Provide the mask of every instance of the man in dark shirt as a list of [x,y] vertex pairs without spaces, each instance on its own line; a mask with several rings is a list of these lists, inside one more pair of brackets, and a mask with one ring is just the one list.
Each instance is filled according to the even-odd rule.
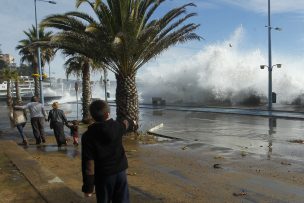
[[135,122],[127,119],[120,122],[114,120],[110,118],[110,109],[107,103],[101,100],[96,100],[90,106],[90,111],[91,115],[95,121],[95,123],[89,126],[87,131],[82,135],[82,163],[83,185],[82,190],[85,194],[88,197],[92,195],[94,188],[94,184],[98,203],[110,202],[117,203],[129,203],[129,194],[127,181],[126,170],[128,167],[127,159],[125,153],[122,143],[122,136],[129,130],[136,130],[137,127]]

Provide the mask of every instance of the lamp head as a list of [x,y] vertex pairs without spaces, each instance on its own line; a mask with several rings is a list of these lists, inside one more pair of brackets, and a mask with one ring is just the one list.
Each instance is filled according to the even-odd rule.
[[57,2],[52,0],[35,0],[35,2],[38,1],[44,2],[52,4],[57,4]]
[[276,64],[277,68],[281,68],[282,66],[282,64]]
[[265,65],[260,65],[260,69],[264,69],[265,67]]

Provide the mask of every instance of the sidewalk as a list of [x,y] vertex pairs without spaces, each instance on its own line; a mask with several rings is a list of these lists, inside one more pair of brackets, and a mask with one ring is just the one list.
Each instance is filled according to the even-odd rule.
[[[0,140],[0,179],[1,183],[0,190],[0,203],[14,202],[15,203],[31,203],[35,202],[40,203],[80,203],[84,202],[88,203],[96,201],[95,197],[91,198],[85,198],[79,195],[80,191],[76,192],[67,186],[62,179],[36,161],[32,156],[20,146],[19,146],[13,141],[8,141]],[[131,202],[156,202],[157,199],[142,191],[138,188],[130,186],[130,196]]]
[[[52,203],[67,202],[72,203],[89,202],[83,200],[85,199],[79,196],[65,185],[62,180],[50,171],[43,167],[28,154],[24,149],[20,147],[13,141],[0,141],[1,157],[5,159],[9,160],[25,179],[29,183],[25,189],[28,190],[33,190],[36,192],[37,200],[26,200],[29,202],[47,202]],[[28,195],[23,191],[18,189],[18,193],[16,198],[22,202],[23,197]],[[14,182],[8,183],[14,187]]]
[[7,203],[7,202],[22,203],[34,203],[32,202],[41,203],[46,203],[43,199],[35,189],[27,180],[23,175],[16,167],[8,158],[1,149],[0,154],[0,183],[1,181],[0,188],[0,202]]

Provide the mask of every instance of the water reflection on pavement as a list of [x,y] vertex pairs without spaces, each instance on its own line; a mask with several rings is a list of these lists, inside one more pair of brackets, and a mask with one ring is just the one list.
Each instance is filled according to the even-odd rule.
[[[206,112],[180,111],[146,108],[140,108],[140,130],[145,131],[157,125],[163,123],[164,126],[154,131],[156,133],[174,137],[189,141],[193,141],[217,147],[243,151],[267,157],[269,159],[274,156],[302,161],[304,153],[304,144],[290,143],[289,140],[304,140],[304,122],[301,120],[293,120],[270,118],[257,116],[229,114],[225,114]],[[37,148],[39,150],[51,153],[52,152],[66,153],[70,157],[74,157],[79,155],[79,149],[72,146],[64,147],[60,149],[55,145],[48,145]],[[3,105],[0,105],[1,116],[0,125],[0,130],[4,132],[11,131],[9,123],[7,108]],[[69,120],[76,119],[76,104],[62,104],[61,107],[66,113]],[[114,106],[111,106],[111,113],[114,118],[116,111]],[[46,133],[53,134],[46,123]],[[36,149],[35,147],[30,146],[28,150]],[[65,134],[69,134],[68,128]],[[0,139],[6,139],[2,135]],[[29,130],[29,122],[27,125]],[[17,130],[15,134],[17,137]]]
[[72,158],[80,157],[80,148],[79,148],[72,146],[65,146],[58,148],[58,146],[56,145],[49,144],[45,145],[40,145],[38,146],[34,145],[30,145],[27,147],[26,148],[27,151],[37,151],[49,153],[57,153],[66,154],[67,157]]
[[[159,109],[157,113],[159,118],[158,121],[164,123],[163,127],[154,131],[155,133],[162,134],[186,140],[199,142],[220,147],[224,147],[256,154],[266,156],[270,158],[273,156],[282,157],[301,161],[304,154],[304,149],[303,145],[289,142],[291,140],[304,140],[304,121],[260,117],[254,116],[236,115],[232,115],[212,113],[188,112],[164,111],[160,114]],[[153,110],[143,113],[143,119],[150,117],[155,118],[155,114],[153,114]]]

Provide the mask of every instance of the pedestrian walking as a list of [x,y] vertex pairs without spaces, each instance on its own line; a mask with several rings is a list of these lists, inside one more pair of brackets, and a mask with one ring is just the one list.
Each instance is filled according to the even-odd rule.
[[[21,144],[27,146],[28,144],[27,138],[26,137],[23,131],[23,129],[25,126],[27,121],[27,117],[26,110],[22,109],[20,109],[10,108],[10,118],[12,127],[16,127],[19,132],[20,136],[21,136],[22,142]],[[22,105],[19,101],[18,105]],[[14,107],[17,104],[13,104]]]
[[52,111],[51,109],[48,115],[48,119],[47,119],[50,123],[50,128],[53,129],[56,140],[58,147],[60,147],[67,144],[67,141],[64,132],[64,126],[65,124],[68,126],[67,120],[63,110],[59,109],[59,104],[58,102],[54,102],[52,105],[52,109],[53,107]]
[[90,113],[95,122],[95,123],[89,126],[87,131],[82,135],[82,165],[83,185],[82,190],[85,194],[86,198],[92,196],[95,185],[95,190],[98,203],[106,203],[110,202],[119,203],[129,203],[129,194],[126,171],[128,167],[127,159],[124,148],[122,144],[122,136],[129,130],[135,130],[136,128],[135,122],[126,119],[121,122],[116,121],[110,118],[110,109],[107,103],[101,100],[96,100],[90,106]]
[[31,102],[23,106],[17,106],[17,105],[13,108],[18,109],[29,109],[31,119],[31,123],[34,136],[36,140],[36,144],[38,144],[45,143],[46,141],[44,129],[44,122],[46,119],[46,114],[44,108],[44,107],[40,102],[39,104],[39,99],[36,95],[31,98]]

